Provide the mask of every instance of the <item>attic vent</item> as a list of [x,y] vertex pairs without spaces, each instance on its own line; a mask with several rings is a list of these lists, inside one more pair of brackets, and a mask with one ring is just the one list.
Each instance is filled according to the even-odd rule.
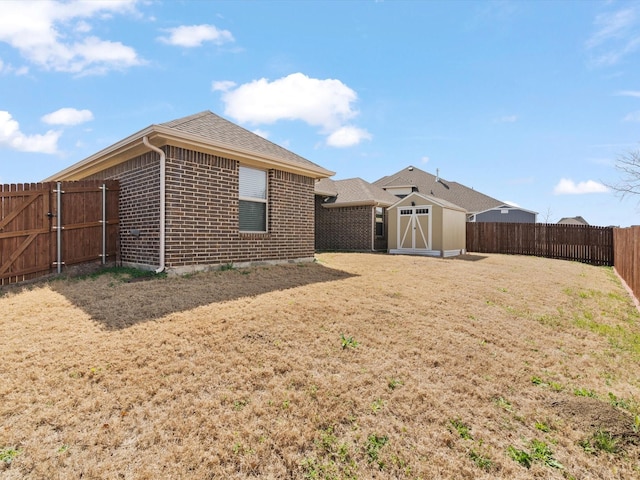
[[408,166],[408,171],[413,171],[414,168],[411,166],[409,168]]

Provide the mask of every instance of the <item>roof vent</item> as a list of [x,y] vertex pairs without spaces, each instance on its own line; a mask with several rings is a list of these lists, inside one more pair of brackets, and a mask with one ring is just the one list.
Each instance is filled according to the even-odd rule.
[[408,171],[413,171],[414,167],[413,166],[409,166],[408,169]]
[[439,173],[439,169],[436,169],[436,180],[434,181],[439,182],[440,180]]

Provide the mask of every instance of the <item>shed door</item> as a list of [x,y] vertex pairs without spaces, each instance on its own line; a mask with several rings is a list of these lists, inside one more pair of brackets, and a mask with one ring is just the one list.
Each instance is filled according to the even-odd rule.
[[397,241],[398,249],[405,250],[431,250],[431,208],[428,206],[412,206],[408,207],[399,207],[398,218],[398,237]]

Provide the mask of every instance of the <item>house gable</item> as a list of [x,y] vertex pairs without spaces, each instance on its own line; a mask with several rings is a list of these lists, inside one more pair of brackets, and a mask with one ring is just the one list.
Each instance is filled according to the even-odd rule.
[[142,143],[145,136],[153,146],[160,147],[170,145],[239,161],[246,165],[266,169],[271,168],[316,178],[330,177],[334,173],[247,130],[209,111],[205,111],[165,123],[152,125],[49,177],[46,181],[71,180],[80,180],[120,164],[145,153],[150,149]]

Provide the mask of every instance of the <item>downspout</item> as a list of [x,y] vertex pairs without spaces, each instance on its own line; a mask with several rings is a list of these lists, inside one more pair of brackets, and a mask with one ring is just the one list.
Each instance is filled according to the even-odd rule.
[[160,155],[160,216],[159,233],[160,237],[159,256],[159,267],[154,271],[157,275],[165,270],[165,246],[166,224],[166,156],[163,150],[153,145],[148,141],[148,136],[143,136],[143,144]]
[[375,202],[374,201],[374,205],[372,208],[372,226],[371,251],[375,251],[375,247],[376,229],[377,225],[376,224],[376,207],[377,203]]
[[[373,211],[373,222],[372,243],[372,251],[376,251],[375,248],[376,231],[377,225],[377,214],[376,209],[381,205],[380,202],[374,202]],[[383,231],[386,236],[386,229],[384,229],[384,222],[385,218],[383,213]]]

